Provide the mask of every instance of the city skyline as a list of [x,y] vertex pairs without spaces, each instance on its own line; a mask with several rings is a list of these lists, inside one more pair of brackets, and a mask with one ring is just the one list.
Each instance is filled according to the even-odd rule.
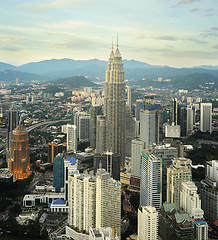
[[218,19],[218,3],[214,0],[210,0],[206,2],[199,0],[172,0],[138,1],[136,5],[131,1],[127,4],[122,0],[118,2],[104,2],[97,0],[88,1],[86,0],[81,1],[59,0],[46,1],[36,0],[31,2],[24,0],[21,1],[14,0],[6,2],[3,2],[1,7],[0,42],[1,57],[0,61],[16,65],[20,65],[28,62],[32,62],[55,58],[69,58],[77,60],[97,58],[103,60],[107,60],[108,49],[110,48],[112,36],[116,37],[116,33],[119,33],[120,48],[124,59],[132,59],[156,65],[167,65],[175,67],[188,67],[202,65],[218,65],[218,47],[217,43],[218,31],[218,27],[216,23]]

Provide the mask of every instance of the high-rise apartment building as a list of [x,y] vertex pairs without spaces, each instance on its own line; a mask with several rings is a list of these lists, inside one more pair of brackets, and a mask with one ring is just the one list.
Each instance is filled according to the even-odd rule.
[[67,151],[72,151],[76,152],[77,148],[77,129],[76,125],[67,124],[66,126],[67,136]]
[[211,134],[212,130],[212,103],[201,103],[200,106],[200,130],[203,132],[209,131]]
[[218,171],[218,160],[214,160],[210,161],[206,161],[206,173],[205,180],[201,181],[201,198],[202,208],[204,211],[204,215],[207,220],[213,221],[217,219],[218,219]]
[[92,107],[91,105],[90,112],[91,116],[90,117],[90,145],[92,149],[95,149],[96,147],[96,142],[97,126],[97,116],[102,115],[103,113],[102,106],[98,105],[93,105]]
[[182,188],[182,183],[185,182],[191,181],[192,179],[191,165],[192,163],[190,159],[184,158],[178,158],[172,160],[172,165],[168,168],[167,169],[167,202],[170,203],[177,203],[179,206],[180,202],[180,192]]
[[22,126],[21,125],[21,121],[20,124],[14,129],[12,133],[11,146],[10,155],[9,170],[12,175],[13,173],[14,178],[18,179],[22,179],[26,178],[31,174],[30,167],[29,151],[28,142],[28,133],[26,129]]
[[96,176],[96,228],[112,227],[112,235],[120,237],[121,233],[121,183],[117,181],[110,177],[109,173],[104,169],[100,167],[97,171]]
[[79,141],[82,142],[86,141],[90,141],[90,116],[80,116],[79,119]]
[[178,123],[178,103],[177,98],[175,98],[171,100],[171,122],[175,124],[173,125],[177,125]]
[[80,174],[78,170],[74,171],[69,178],[69,189],[68,198],[69,206],[68,223],[69,225],[73,225],[79,229],[80,230],[84,230],[88,232],[90,227],[95,227],[96,223],[96,181],[95,177],[91,177],[85,174]]
[[105,117],[101,115],[97,116],[96,137],[96,154],[100,154],[105,151],[106,151],[106,126]]
[[105,84],[104,91],[105,95],[104,102],[104,108],[106,132],[106,150],[111,152],[121,154],[121,169],[124,169],[125,159],[125,113],[126,109],[125,86],[122,58],[117,43],[117,48],[114,54],[113,47],[108,61],[107,68],[105,78]]
[[194,227],[194,235],[196,240],[207,240],[208,238],[208,226],[207,222],[203,219],[204,212],[201,208],[201,201],[198,194],[197,193],[197,188],[193,182],[183,182],[182,184],[182,188],[180,192],[180,207],[184,210],[191,216]]
[[64,186],[64,154],[60,153],[54,158],[53,163],[53,185],[55,189],[56,192],[61,192],[61,190]]
[[140,206],[151,206],[155,207],[157,211],[159,211],[161,207],[162,203],[162,160],[157,154],[143,150],[142,153],[142,165],[141,174],[140,195]]
[[142,207],[138,209],[138,240],[158,240],[158,213],[155,207],[149,206],[142,206]]

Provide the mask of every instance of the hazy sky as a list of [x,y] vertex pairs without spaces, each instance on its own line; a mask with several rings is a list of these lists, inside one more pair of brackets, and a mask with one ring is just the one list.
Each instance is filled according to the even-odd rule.
[[123,59],[132,59],[154,64],[168,65],[179,67],[184,67],[200,65],[218,65],[218,0],[98,0],[10,0],[4,1],[2,0],[0,10],[0,61],[18,65],[28,62],[56,58],[88,59],[95,58],[107,60],[110,53],[112,35],[116,38],[117,31],[119,34],[119,43],[120,49]]

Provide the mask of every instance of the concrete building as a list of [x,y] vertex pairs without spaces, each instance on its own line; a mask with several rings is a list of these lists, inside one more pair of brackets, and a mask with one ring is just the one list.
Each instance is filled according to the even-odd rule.
[[91,105],[90,112],[91,116],[90,117],[90,147],[93,149],[97,148],[96,147],[96,142],[97,126],[97,117],[98,115],[102,115],[103,113],[102,106],[98,105],[93,105],[92,107]]
[[192,220],[194,227],[194,235],[196,240],[207,240],[208,238],[208,226],[207,222],[203,219],[204,212],[201,208],[201,201],[198,194],[197,193],[197,188],[193,182],[183,182],[182,185],[182,189],[180,192],[180,207],[188,213],[192,219]]
[[57,192],[61,192],[61,190],[64,186],[64,155],[60,153],[54,158],[53,163],[53,186],[55,187],[55,191]]
[[96,225],[96,181],[95,177],[91,177],[85,174],[80,174],[78,170],[74,171],[76,172],[71,173],[71,176],[69,176],[69,187],[68,200],[69,206],[68,223],[69,225],[73,225],[79,229],[80,230],[84,230],[88,232],[90,227],[95,227]]
[[61,153],[65,151],[66,150],[66,146],[57,142],[54,140],[53,142],[49,143],[48,144],[48,163],[53,163],[53,160],[55,156],[59,153]]
[[154,144],[153,147],[153,152],[155,153],[162,158],[162,202],[164,202],[166,201],[167,189],[167,169],[172,163],[172,159],[177,158],[178,158],[178,152],[177,148],[173,147],[169,144],[165,144],[159,145]]
[[22,179],[27,178],[29,177],[31,173],[30,168],[29,149],[28,142],[29,144],[28,134],[27,130],[22,126],[21,125],[21,121],[20,124],[14,129],[12,134],[11,145],[10,156],[11,156],[9,164],[9,168],[10,174],[13,174],[13,177],[17,179]]
[[170,203],[177,203],[179,206],[180,202],[180,192],[182,188],[182,183],[185,182],[191,181],[192,179],[191,165],[192,163],[190,159],[184,158],[178,158],[172,160],[172,165],[168,168],[167,169],[167,202]]
[[141,155],[144,148],[145,150],[145,144],[142,140],[138,139],[134,139],[133,141],[132,139],[131,154],[131,174],[132,176],[137,178],[141,178]]
[[181,129],[180,125],[175,125],[173,124],[171,125],[167,123],[165,124],[164,125],[164,130],[165,138],[180,138],[180,135]]
[[80,116],[79,119],[79,141],[82,142],[86,141],[86,142],[90,141],[90,116]]
[[158,213],[155,207],[149,206],[144,206],[139,209],[138,210],[138,240],[158,240]]
[[106,126],[105,117],[101,115],[100,115],[98,116],[97,117],[97,122],[96,139],[96,154],[100,154],[105,151],[106,151]]
[[67,151],[72,151],[76,152],[77,148],[77,129],[76,125],[67,124],[66,126],[67,130],[66,128],[67,136]]
[[127,104],[130,108],[131,110],[131,103],[132,99],[131,96],[132,92],[132,88],[129,86],[125,87],[127,88]]
[[104,91],[105,95],[104,102],[104,108],[106,132],[106,151],[110,151],[117,154],[121,155],[121,170],[125,169],[124,168],[125,158],[125,121],[126,113],[125,115],[126,108],[125,85],[122,59],[117,43],[117,48],[114,54],[113,47],[108,61],[105,77],[105,82]]
[[142,152],[142,167],[141,174],[140,195],[140,206],[151,206],[155,207],[157,211],[161,211],[160,210],[162,203],[162,159],[156,154],[155,153],[144,150]]
[[96,228],[90,228],[89,233],[89,240],[119,240],[119,239],[116,235],[115,238],[112,236],[112,229],[108,227],[109,228],[104,228],[100,229]]
[[97,171],[96,176],[96,228],[112,227],[112,236],[114,237],[117,235],[120,239],[121,233],[121,183],[117,181],[110,177],[109,173],[104,169],[100,167]]
[[111,152],[104,152],[101,154],[95,154],[94,157],[94,173],[96,173],[98,168],[99,168],[100,163],[102,164],[102,168],[104,168],[110,175],[110,177],[114,178],[114,179],[119,181],[120,179],[120,155],[116,154],[114,154]]
[[200,106],[200,130],[203,132],[209,131],[211,134],[212,130],[212,103],[201,103]]
[[178,103],[177,98],[175,98],[171,100],[171,123],[175,123],[173,124],[176,125],[178,124]]
[[204,215],[207,220],[213,221],[217,219],[218,219],[218,193],[217,195],[218,189],[218,160],[214,160],[206,162],[206,173],[205,180],[201,181],[201,198],[202,208],[204,211]]
[[158,111],[159,105],[147,105],[147,109],[141,109],[140,114],[140,139],[146,144],[146,148],[150,147],[148,146],[154,143],[158,144],[159,142],[159,115]]

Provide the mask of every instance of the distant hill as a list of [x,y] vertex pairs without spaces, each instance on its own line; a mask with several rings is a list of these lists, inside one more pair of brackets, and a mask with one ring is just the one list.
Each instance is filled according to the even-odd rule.
[[74,76],[74,77],[58,79],[54,81],[52,81],[52,83],[57,84],[66,85],[73,88],[88,87],[98,87],[98,85],[92,82],[83,76]]
[[45,80],[49,80],[47,79],[49,78],[38,75],[30,73],[26,73],[18,71],[10,70],[5,70],[2,72],[0,72],[0,81],[8,82],[11,83],[15,83],[17,77],[18,79],[19,77],[19,82],[27,83],[32,81],[30,80],[38,80],[42,81]]
[[13,66],[13,65],[1,62],[0,63],[0,71],[2,71],[12,69],[16,69],[16,66]]

